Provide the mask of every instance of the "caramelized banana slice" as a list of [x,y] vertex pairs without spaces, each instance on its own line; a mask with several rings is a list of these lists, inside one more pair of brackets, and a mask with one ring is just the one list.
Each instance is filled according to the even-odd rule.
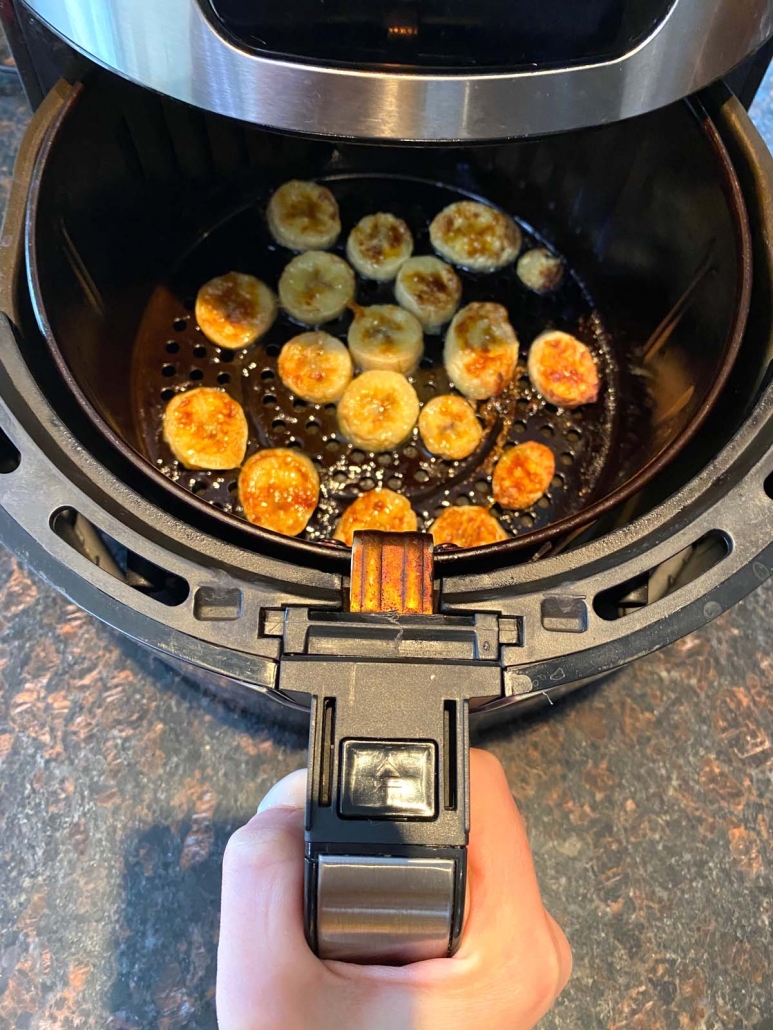
[[473,201],[459,201],[447,206],[435,217],[430,226],[430,237],[432,245],[439,254],[454,264],[473,271],[490,272],[501,268],[513,261],[521,248],[522,240],[521,231],[513,219],[488,205]]
[[365,372],[353,380],[344,392],[338,407],[338,422],[342,433],[358,447],[370,452],[381,452],[391,450],[403,442],[411,433],[419,415],[419,402],[415,390],[403,376],[395,372],[374,370]]
[[248,459],[242,468],[238,482],[238,495],[246,517],[251,523],[287,536],[296,536],[304,530],[318,503],[319,491],[319,477],[313,464],[307,456],[294,449],[277,448],[260,451]]
[[195,304],[195,317],[202,332],[211,342],[224,349],[239,349],[251,345],[264,335],[274,322],[277,312],[276,298],[271,290],[261,281],[250,275],[237,272],[231,272],[225,275],[214,278],[202,286],[198,292]]
[[563,276],[563,264],[561,259],[552,254],[546,248],[537,248],[525,252],[519,259],[516,267],[517,275],[526,287],[537,293],[545,293],[555,290],[561,283]]
[[492,482],[492,491],[495,502],[508,509],[526,509],[532,507],[547,491],[555,471],[555,460],[553,454],[549,448],[539,443],[529,441],[506,450],[495,467]]
[[392,214],[381,212],[364,217],[355,227],[350,234],[347,242],[346,253],[349,261],[359,274],[367,278],[380,281],[386,281],[394,278],[402,265],[411,255],[413,250],[413,237],[407,224],[401,219]]
[[280,186],[270,199],[267,210],[268,225],[273,236],[278,243],[290,249],[299,251],[316,250],[326,250],[336,242],[341,230],[341,225],[338,206],[333,194],[326,188],[314,182],[291,180]]
[[432,255],[409,258],[398,272],[395,285],[395,295],[399,304],[417,318],[427,332],[437,332],[453,316],[461,298],[462,284],[454,270],[447,264]]
[[478,446],[484,433],[470,402],[457,395],[449,394],[432,398],[422,409],[418,421],[419,432],[426,447],[431,453],[450,460],[460,460],[469,456]]
[[395,305],[373,305],[369,307],[355,307],[354,318],[348,331],[348,345],[355,362],[363,370],[385,370],[409,374],[417,368],[423,354],[423,334],[421,324],[411,313]]
[[355,277],[349,265],[342,259],[334,255],[319,251],[308,251],[292,259],[282,272],[278,286],[280,302],[291,318],[305,325],[317,325],[336,319],[353,299],[355,290]]
[[497,519],[485,508],[478,506],[450,506],[434,521],[429,530],[436,545],[451,543],[463,548],[472,548],[501,541],[507,538],[507,534]]
[[349,352],[343,343],[324,331],[313,331],[296,336],[284,345],[278,359],[278,371],[283,384],[296,396],[313,403],[322,404],[338,401],[352,378],[352,362]]
[[163,418],[163,436],[177,460],[187,468],[196,469],[225,470],[238,467],[243,460],[248,440],[248,424],[241,405],[220,389],[200,387],[175,395],[167,404]]
[[335,531],[334,538],[352,547],[354,532],[360,530],[376,530],[388,532],[416,532],[418,523],[417,517],[406,497],[386,488],[370,490],[358,498],[345,510]]
[[586,345],[571,335],[563,332],[551,331],[542,334],[532,343],[528,357],[527,366],[529,377],[534,387],[546,401],[562,408],[574,408],[597,401],[600,385],[599,374],[590,351]]
[[444,353],[445,366],[454,385],[469,398],[477,400],[499,395],[511,379],[517,364],[519,344],[517,336],[509,321],[507,311],[502,305],[490,302],[474,302],[461,309],[453,320],[446,335]]

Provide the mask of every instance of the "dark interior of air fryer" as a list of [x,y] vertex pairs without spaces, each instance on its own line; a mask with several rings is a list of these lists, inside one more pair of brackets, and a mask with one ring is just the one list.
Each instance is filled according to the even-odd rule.
[[[235,472],[199,472],[180,468],[160,436],[163,407],[176,392],[196,386],[221,386],[244,405],[250,427],[248,455],[261,447],[300,447],[321,468],[321,503],[304,536],[326,548],[339,513],[362,492],[383,484],[408,496],[424,527],[448,504],[490,504],[490,465],[485,461],[502,426],[496,425],[479,451],[461,462],[442,461],[426,452],[417,433],[395,452],[368,455],[341,438],[333,406],[312,405],[288,393],[276,373],[280,346],[301,330],[283,317],[248,351],[224,352],[202,336],[192,311],[196,291],[207,279],[234,270],[250,272],[274,288],[291,254],[271,241],[264,212],[272,191],[289,178],[311,178],[327,184],[338,200],[343,228],[336,251],[342,253],[348,232],[364,214],[388,210],[407,220],[416,240],[414,254],[431,253],[427,225],[451,201],[472,196],[500,207],[519,220],[527,246],[544,244],[562,257],[566,270],[562,286],[550,295],[531,293],[519,282],[513,266],[489,275],[463,274],[463,303],[490,299],[506,306],[522,347],[506,430],[512,444],[535,439],[554,450],[557,471],[548,492],[531,510],[497,513],[515,540],[491,547],[518,560],[545,553],[566,541],[571,518],[658,465],[658,459],[698,425],[743,325],[743,255],[729,172],[698,107],[683,103],[631,122],[547,139],[471,147],[392,147],[291,138],[192,110],[109,78],[97,89],[85,87],[70,107],[44,163],[38,169],[28,250],[36,314],[64,377],[111,442],[112,461],[175,514],[265,549],[276,539],[239,518]],[[571,332],[592,347],[603,385],[598,403],[567,412],[554,408],[536,394],[525,373],[525,359],[530,341],[549,327]],[[421,402],[448,390],[440,336],[426,336],[424,360],[413,378]],[[393,303],[392,285],[357,279],[357,303]],[[324,327],[343,340],[351,314]],[[92,160],[91,176],[82,175],[84,151]]]

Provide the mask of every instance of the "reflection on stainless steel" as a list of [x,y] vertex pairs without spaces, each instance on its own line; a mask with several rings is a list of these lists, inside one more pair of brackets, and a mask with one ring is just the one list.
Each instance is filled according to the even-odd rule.
[[317,928],[318,952],[321,958],[366,962],[402,963],[447,956],[449,947],[454,899],[454,862],[449,859],[389,858],[323,855],[319,857],[317,904]]
[[620,59],[591,65],[526,72],[472,75],[414,74],[301,64],[245,52],[222,37],[193,0],[24,0],[58,34],[99,63],[132,80],[199,107],[270,127],[322,135],[408,141],[463,141],[533,135],[614,121],[656,108],[695,91],[726,72],[773,34],[773,0],[747,0],[739,13],[737,0],[675,0],[668,16],[642,44]]

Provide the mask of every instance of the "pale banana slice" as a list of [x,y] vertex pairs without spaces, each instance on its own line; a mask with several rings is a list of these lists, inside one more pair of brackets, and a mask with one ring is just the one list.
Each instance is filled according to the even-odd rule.
[[298,335],[284,345],[278,359],[278,371],[283,384],[296,396],[312,403],[324,404],[338,401],[352,378],[353,371],[352,360],[348,350],[342,342],[324,331],[313,331]]
[[211,342],[224,349],[239,349],[251,345],[267,332],[273,323],[277,313],[277,303],[275,295],[263,282],[246,273],[231,272],[208,281],[199,289],[195,304],[195,317],[202,332]]
[[545,400],[559,407],[572,408],[595,402],[598,397],[600,382],[598,370],[588,347],[572,335],[558,331],[549,331],[538,336],[531,345],[527,362],[527,369],[531,383]]
[[381,452],[391,450],[403,442],[412,432],[419,414],[419,401],[413,386],[401,375],[393,371],[366,371],[353,380],[345,391],[338,405],[338,422],[342,433],[357,446],[368,452]]
[[452,394],[436,396],[426,403],[421,411],[418,422],[419,432],[426,447],[431,453],[450,460],[460,460],[467,457],[475,451],[481,441],[483,433],[482,427],[471,404],[462,397]]
[[413,237],[407,224],[401,219],[392,214],[381,212],[366,216],[354,227],[347,240],[346,254],[349,261],[359,274],[367,278],[379,281],[386,281],[394,278],[402,265],[411,255],[413,250]]
[[429,531],[436,546],[443,544],[451,543],[463,548],[478,547],[507,539],[508,535],[497,519],[485,507],[469,505],[467,506],[453,506],[446,509],[432,524]]
[[370,490],[355,500],[344,512],[336,528],[334,538],[352,547],[354,533],[359,530],[375,530],[387,532],[416,532],[418,524],[417,516],[406,497],[386,488]]
[[259,451],[248,459],[242,468],[238,482],[238,495],[246,517],[251,523],[287,536],[296,536],[304,530],[317,505],[319,496],[319,478],[316,468],[307,456],[295,449],[276,448]]
[[365,370],[386,370],[409,374],[418,367],[424,348],[422,326],[411,313],[396,305],[373,305],[368,307],[355,307],[353,320],[348,333],[348,345],[356,365]]
[[319,325],[339,317],[353,299],[355,290],[355,277],[353,271],[345,261],[335,255],[319,251],[308,251],[292,259],[282,272],[278,287],[280,302],[291,318],[305,325]]
[[243,461],[248,439],[248,425],[242,406],[220,389],[200,387],[176,395],[167,403],[163,418],[163,436],[177,460],[187,468],[195,469],[226,470],[238,467]]
[[555,459],[551,450],[544,445],[533,441],[529,441],[506,450],[495,467],[492,479],[492,493],[495,501],[506,509],[527,509],[533,506],[547,491],[555,472]]
[[341,225],[338,206],[334,196],[328,189],[314,182],[298,180],[291,180],[279,187],[270,199],[267,210],[267,218],[270,231],[277,242],[290,249],[299,251],[316,250],[326,250],[336,242],[341,230]]
[[522,233],[513,219],[492,207],[476,201],[459,201],[447,206],[435,217],[430,226],[430,239],[435,250],[453,264],[475,271],[490,272],[503,267],[515,259],[522,245]]
[[524,253],[519,259],[516,267],[516,271],[519,278],[526,287],[537,293],[546,293],[555,290],[560,284],[563,277],[563,264],[561,260],[545,248],[535,248]]
[[478,400],[499,395],[512,378],[518,359],[519,342],[504,306],[491,302],[474,302],[461,309],[454,318],[446,334],[444,353],[445,366],[451,381],[468,398]]
[[433,256],[421,256],[408,259],[401,267],[395,282],[395,295],[399,304],[415,316],[427,332],[437,332],[451,319],[459,304],[462,292],[462,284],[456,272],[446,263]]

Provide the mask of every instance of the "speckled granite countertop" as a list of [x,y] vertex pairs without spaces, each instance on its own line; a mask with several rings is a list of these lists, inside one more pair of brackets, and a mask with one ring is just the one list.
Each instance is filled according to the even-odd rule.
[[[200,694],[176,673],[71,606],[6,554],[0,551],[0,1029],[101,1027],[110,1030],[212,1028],[221,852],[231,831],[249,817],[269,784],[305,762],[305,739],[275,731]],[[482,743],[501,758],[527,823],[547,904],[566,929],[576,954],[574,978],[544,1028],[773,1029],[773,961],[771,954],[773,807],[773,670],[772,583],[710,627],[588,689],[547,713],[485,737]],[[12,158],[29,114],[16,89],[4,87],[0,100],[0,192],[7,194]],[[758,104],[754,115],[773,141],[772,101]]]

